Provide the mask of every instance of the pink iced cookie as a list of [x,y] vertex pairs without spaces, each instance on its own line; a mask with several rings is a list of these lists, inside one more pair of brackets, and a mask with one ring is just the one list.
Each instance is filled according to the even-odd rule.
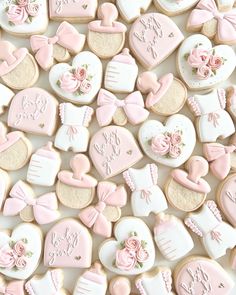
[[0,101],[0,114],[4,113],[6,110],[15,94],[14,93],[11,89],[2,84],[0,84],[0,94],[1,92]]
[[3,295],[25,295],[24,288],[24,281],[22,280],[18,281],[20,280],[9,281],[5,281],[4,277],[1,274],[0,279],[0,294]]
[[120,277],[116,277],[111,280],[109,286],[109,290],[111,295],[130,295],[131,293],[131,284],[128,278],[119,276]]

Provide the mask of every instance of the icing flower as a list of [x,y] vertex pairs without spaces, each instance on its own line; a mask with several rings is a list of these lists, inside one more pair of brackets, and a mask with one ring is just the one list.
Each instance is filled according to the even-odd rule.
[[18,256],[22,256],[25,255],[26,252],[25,245],[22,241],[17,241],[19,242],[16,242],[13,248],[13,249]]
[[84,93],[89,93],[90,92],[92,87],[90,82],[88,80],[84,80],[84,82],[83,80],[80,87],[80,91]]
[[192,49],[188,57],[188,60],[187,60],[190,66],[194,68],[198,68],[208,63],[210,56],[209,57],[209,52],[201,47],[196,48]]
[[23,258],[25,257],[18,257],[15,262],[15,267],[18,269],[24,269],[26,267],[27,263],[25,259]]
[[87,72],[85,68],[79,68],[81,67],[77,68],[74,72],[75,77],[80,81],[82,81],[86,79],[87,77]]
[[29,0],[17,0],[17,4],[20,6],[26,6],[29,2]]
[[137,257],[137,261],[142,263],[146,261],[147,261],[147,260],[149,256],[148,252],[144,249],[141,247],[140,247],[137,252],[136,259]]
[[125,249],[119,250],[116,253],[116,267],[122,270],[128,271],[134,268],[137,262],[135,257],[134,256],[128,249],[124,248]]
[[210,67],[206,65],[204,65],[197,69],[197,75],[199,79],[207,79],[212,75],[212,71]]
[[178,158],[180,156],[181,152],[181,151],[180,147],[175,145],[171,145],[169,151],[169,156],[172,158]]
[[129,238],[125,241],[125,247],[129,250],[133,251],[137,250],[141,247],[141,243],[139,239],[135,236],[133,236]]
[[66,72],[60,77],[59,82],[59,87],[63,90],[67,92],[72,93],[76,92],[80,86],[80,81],[76,79],[76,77],[70,72]]
[[13,250],[9,247],[7,246],[3,246],[0,250],[0,268],[5,268],[10,269],[14,267],[15,265],[15,258]]
[[16,5],[12,5],[12,3],[8,8],[7,14],[8,20],[11,23],[15,25],[20,25],[24,23],[28,18],[28,15],[26,9],[24,7]]
[[220,68],[223,64],[224,62],[223,60],[220,56],[212,55],[211,54],[208,65],[210,66],[212,70],[216,70]]
[[35,3],[30,3],[26,6],[26,10],[30,16],[34,17],[38,15],[39,13],[39,8],[40,10],[39,4]]
[[151,146],[152,151],[157,154],[161,156],[163,156],[167,154],[169,150],[170,143],[170,139],[169,137],[164,135],[165,134],[158,134],[160,135],[156,136],[152,139]]
[[171,143],[174,145],[180,144],[182,140],[182,138],[179,132],[174,132],[176,133],[171,134]]

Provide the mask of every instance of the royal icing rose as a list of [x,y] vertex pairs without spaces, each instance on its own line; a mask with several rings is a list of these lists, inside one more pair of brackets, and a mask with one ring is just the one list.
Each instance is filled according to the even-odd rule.
[[17,0],[17,4],[20,6],[26,6],[29,2],[29,0]]
[[76,92],[80,86],[80,81],[70,72],[66,72],[60,77],[59,81],[59,85],[61,89],[67,92],[72,93]]
[[180,144],[182,140],[182,138],[180,134],[181,133],[176,132],[172,134],[171,135],[171,143],[174,145]]
[[161,156],[166,155],[168,153],[170,144],[170,139],[169,137],[164,135],[165,134],[159,134],[152,139],[151,144],[151,148],[153,152]]
[[129,251],[134,251],[139,249],[141,247],[141,243],[139,239],[135,236],[133,236],[129,238],[125,241],[125,245],[126,249],[131,250]]
[[199,79],[207,79],[212,75],[212,71],[210,67],[206,65],[204,65],[200,67],[197,70],[197,75]]
[[187,60],[190,66],[194,68],[198,68],[202,66],[207,64],[209,60],[210,56],[208,51],[200,47],[192,49],[188,57],[188,60]]
[[223,64],[223,60],[220,56],[212,55],[211,54],[208,64],[208,66],[211,67],[212,70],[216,70],[220,68]]
[[6,268],[10,269],[14,267],[15,265],[15,256],[13,250],[9,247],[8,247],[5,246],[0,249],[0,268]]
[[39,8],[40,10],[39,4],[35,3],[29,3],[26,7],[26,11],[27,11],[29,15],[33,17],[38,15],[39,13]]
[[116,253],[116,267],[122,270],[128,271],[134,268],[136,264],[136,258],[132,255],[128,249],[124,248],[125,249],[119,250]]
[[137,252],[136,257],[138,262],[142,262],[140,263],[146,262],[149,257],[149,255],[147,251],[141,247],[140,247]]
[[180,156],[181,152],[181,150],[179,146],[175,145],[171,145],[169,151],[169,156],[172,158],[178,158]]
[[20,25],[24,23],[27,19],[28,18],[28,14],[25,8],[25,7],[20,6],[16,5],[10,5],[8,8],[7,14],[8,20],[9,22],[14,24],[15,25]]
[[13,249],[18,256],[22,256],[25,255],[26,252],[25,245],[22,241],[17,241],[19,242],[16,242],[13,248]]
[[75,77],[80,81],[82,81],[86,79],[87,77],[87,72],[85,68],[79,68],[81,67],[77,68],[74,72]]
[[20,269],[24,269],[26,267],[27,263],[26,259],[23,257],[18,257],[15,262],[15,264],[16,268]]
[[80,86],[80,91],[84,93],[88,93],[90,92],[92,87],[91,83],[87,80],[83,80]]

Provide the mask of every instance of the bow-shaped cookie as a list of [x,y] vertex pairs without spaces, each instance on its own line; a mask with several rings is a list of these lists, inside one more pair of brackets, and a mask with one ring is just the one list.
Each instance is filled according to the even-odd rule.
[[24,281],[11,281],[13,282],[9,282],[9,283],[2,286],[0,286],[0,294],[7,295],[24,295]]
[[79,216],[81,220],[87,227],[92,228],[94,233],[106,237],[111,237],[112,228],[111,217],[108,218],[105,214],[104,210],[109,207],[115,207],[119,216],[118,218],[112,219],[113,222],[117,221],[120,217],[120,207],[126,206],[127,198],[127,193],[124,187],[122,186],[117,187],[114,183],[108,182],[100,182],[97,187],[97,191],[99,202],[94,206],[90,206],[86,208],[80,212]]
[[108,91],[103,89],[101,89],[98,95],[97,101],[98,107],[96,111],[96,115],[98,122],[99,126],[106,126],[111,123],[117,109],[122,108],[130,123],[134,125],[139,124],[146,120],[149,115],[149,113],[144,107],[143,97],[139,91],[134,92],[129,95],[123,100],[117,99],[115,95]]
[[34,197],[34,193],[27,184],[20,180],[14,185],[9,194],[11,196],[5,202],[3,210],[3,215],[8,216],[14,216],[19,214],[22,210],[28,206],[32,206],[34,218],[38,224],[47,224],[57,220],[59,216],[58,207],[57,197],[55,193],[48,193],[43,195],[36,199]]

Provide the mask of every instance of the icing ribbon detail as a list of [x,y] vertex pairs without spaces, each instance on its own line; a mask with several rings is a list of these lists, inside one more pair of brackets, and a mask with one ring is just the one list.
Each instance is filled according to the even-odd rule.
[[10,283],[5,286],[0,286],[0,294],[9,295],[24,295],[24,282],[22,281],[14,281],[12,282],[8,282]]
[[208,116],[208,121],[211,122],[212,122],[212,123],[215,128],[219,125],[219,121],[218,120],[220,119],[220,115],[217,113],[212,112],[214,113],[209,113]]

